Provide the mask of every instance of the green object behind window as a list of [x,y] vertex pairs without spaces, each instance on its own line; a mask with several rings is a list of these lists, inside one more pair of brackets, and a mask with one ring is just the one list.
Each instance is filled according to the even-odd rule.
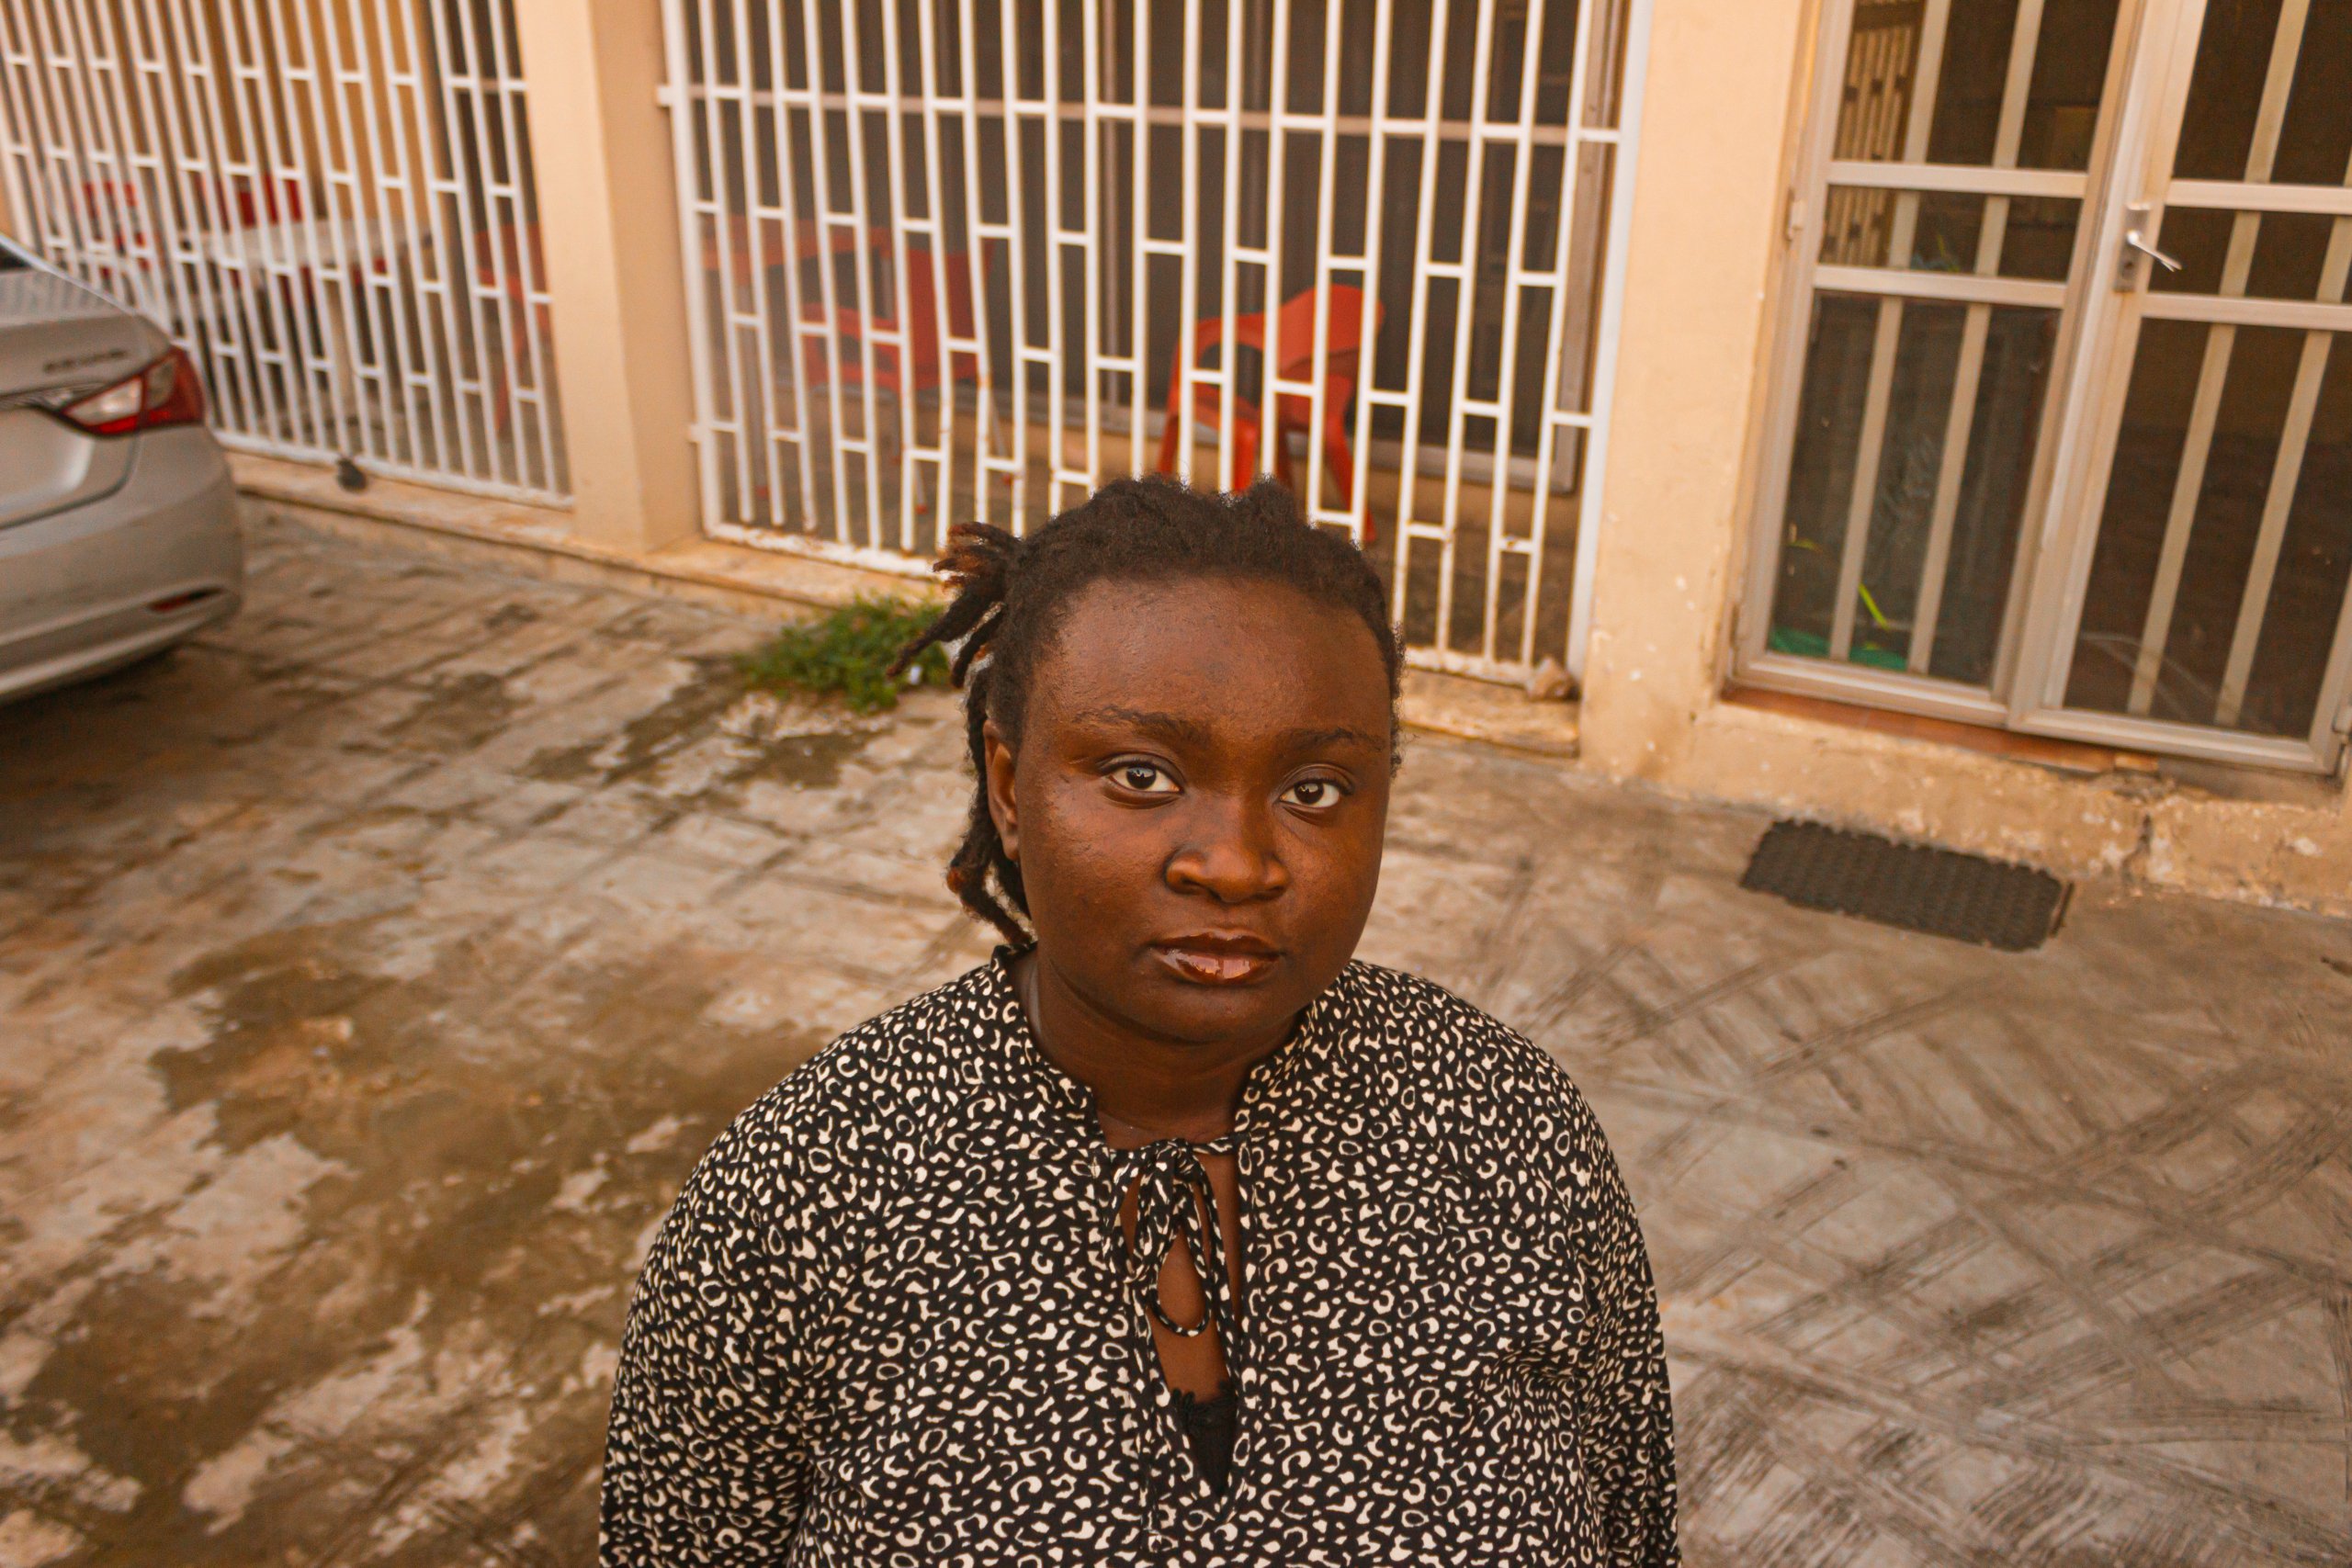
[[[1801,657],[1825,659],[1829,655],[1828,640],[1820,635],[1786,626],[1775,626],[1767,641],[1771,651]],[[1849,661],[1897,671],[1907,671],[1907,659],[1904,653],[1858,643],[1849,652]]]

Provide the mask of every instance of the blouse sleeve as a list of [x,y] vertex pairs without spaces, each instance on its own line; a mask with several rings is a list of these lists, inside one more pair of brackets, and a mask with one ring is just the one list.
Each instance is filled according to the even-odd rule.
[[1589,1293],[1589,1333],[1575,1382],[1579,1446],[1615,1568],[1667,1568],[1680,1562],[1675,1525],[1677,1493],[1668,1381],[1656,1287],[1633,1204],[1598,1122],[1579,1093],[1571,1087],[1561,1170]]
[[797,1251],[791,1188],[759,1135],[765,1101],[729,1128],[694,1170],[659,1233],[636,1288],[624,1334],[609,1421],[601,1510],[600,1562],[604,1568],[783,1562],[802,1511],[809,1480],[791,1320],[807,1302],[779,1273]]

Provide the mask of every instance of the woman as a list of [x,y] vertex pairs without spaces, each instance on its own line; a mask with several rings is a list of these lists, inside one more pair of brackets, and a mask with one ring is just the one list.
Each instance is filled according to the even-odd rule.
[[1375,894],[1396,745],[1400,656],[1377,579],[1351,545],[1305,525],[1278,488],[1214,498],[1149,480],[1113,485],[1023,541],[989,526],[958,527],[942,565],[958,593],[916,648],[958,640],[978,789],[948,884],[1009,942],[989,964],[843,1036],[735,1122],[694,1172],[654,1246],[633,1303],[614,1396],[604,1495],[605,1564],[1665,1563],[1675,1562],[1670,1414],[1655,1295],[1639,1230],[1598,1124],[1562,1071],[1524,1039],[1430,983],[1351,960]]

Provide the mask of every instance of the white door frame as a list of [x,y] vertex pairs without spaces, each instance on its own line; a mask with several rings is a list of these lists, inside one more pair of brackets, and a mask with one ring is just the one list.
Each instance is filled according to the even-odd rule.
[[[2352,308],[2148,293],[2144,275],[2126,292],[2114,287],[2127,226],[2159,235],[2163,203],[2305,211],[2352,209],[2352,193],[2169,180],[2207,0],[2121,0],[2092,153],[2086,173],[1927,164],[1924,125],[1907,138],[1904,162],[1838,163],[1831,156],[1847,75],[1855,0],[1826,0],[1786,231],[1792,254],[1782,276],[1778,333],[1768,367],[1768,415],[1747,576],[1735,642],[1736,673],[1741,682],[2096,743],[2312,772],[2335,768],[2344,747],[2333,722],[2352,697],[2352,591],[2340,619],[2311,736],[2292,740],[2062,706],[2140,320],[2152,315],[2304,327],[2352,328]],[[1818,289],[2058,309],[2060,318],[1997,655],[1989,682],[1980,687],[1928,676],[1917,646],[1908,673],[1775,652],[1767,647],[1815,298]],[[2077,197],[2083,201],[2073,258],[2064,284],[1825,265],[1819,260],[1831,184],[2001,195]],[[1840,598],[1861,554],[1850,523]],[[1954,0],[1925,0],[1924,36]],[[1867,405],[1860,444],[1869,452],[1877,434]],[[1875,479],[1862,464],[1853,490],[1875,491]]]
[[[2160,319],[2352,332],[2352,306],[2149,292],[2154,267],[2142,262],[2128,290],[2095,277],[2087,311],[2082,394],[2069,411],[2059,442],[2057,503],[2045,512],[2041,561],[2019,643],[2025,651],[2011,699],[2012,724],[2022,730],[2102,744],[2153,748],[2215,760],[2316,772],[2334,771],[2345,748],[2338,720],[2352,692],[2352,590],[2341,606],[2311,731],[2301,739],[2273,738],[2143,717],[2066,708],[2064,704],[2142,322]],[[2172,174],[2207,8],[2207,0],[2157,0],[2129,94],[2119,176],[2102,209],[2098,244],[2109,280],[2124,264],[2127,229],[2143,224],[2149,243],[2160,245],[2165,206],[2352,213],[2352,189],[2173,180]],[[2272,137],[2284,110],[2295,57],[2290,52],[2264,100]],[[2250,658],[2258,612],[2233,664]],[[2186,545],[2187,518],[2177,525],[2167,555]],[[2281,528],[2290,491],[2273,503]]]

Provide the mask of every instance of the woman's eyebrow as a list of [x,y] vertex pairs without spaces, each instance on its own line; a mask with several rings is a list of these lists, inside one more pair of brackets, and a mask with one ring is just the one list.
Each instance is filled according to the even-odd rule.
[[1351,727],[1340,726],[1295,729],[1285,732],[1281,739],[1285,750],[1309,750],[1334,745],[1353,745],[1371,750],[1385,750],[1385,740]]
[[1206,747],[1213,739],[1206,727],[1177,715],[1133,709],[1114,705],[1087,709],[1069,716],[1069,723],[1128,727],[1173,743]]

